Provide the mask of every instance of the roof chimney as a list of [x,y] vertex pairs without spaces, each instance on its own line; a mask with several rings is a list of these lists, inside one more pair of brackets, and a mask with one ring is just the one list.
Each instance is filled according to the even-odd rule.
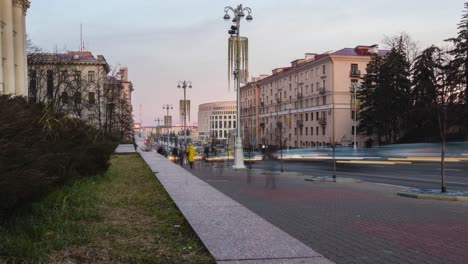
[[370,45],[368,52],[370,54],[378,55],[379,51],[378,46],[379,45],[375,44],[371,46]]
[[318,54],[314,53],[305,53],[305,60],[309,60],[312,59],[312,60],[316,58],[314,57]]

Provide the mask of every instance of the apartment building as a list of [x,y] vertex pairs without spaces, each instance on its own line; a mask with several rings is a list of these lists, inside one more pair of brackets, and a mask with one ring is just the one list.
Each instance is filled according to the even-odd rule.
[[[321,54],[307,53],[304,58],[292,61],[290,66],[274,69],[269,76],[249,83],[241,88],[241,125],[244,131],[252,130],[257,131],[256,139],[258,145],[272,145],[279,146],[279,141],[284,146],[298,148],[307,148],[327,146],[334,142],[339,145],[349,145],[354,131],[354,107],[352,107],[352,94],[350,88],[353,82],[359,84],[366,70],[367,65],[373,55],[385,56],[389,50],[379,50],[377,45],[369,46],[360,45],[354,48],[346,48],[333,52]],[[364,146],[362,137],[357,137],[357,146]]]

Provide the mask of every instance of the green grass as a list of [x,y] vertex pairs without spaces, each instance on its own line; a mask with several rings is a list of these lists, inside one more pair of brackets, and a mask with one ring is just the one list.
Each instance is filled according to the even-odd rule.
[[65,262],[108,263],[215,263],[212,258],[155,177],[138,154],[116,155],[112,156],[110,169],[104,175],[80,180],[51,194],[41,202],[35,204],[26,212],[20,212],[9,221],[0,225],[0,262],[30,262],[61,263]]

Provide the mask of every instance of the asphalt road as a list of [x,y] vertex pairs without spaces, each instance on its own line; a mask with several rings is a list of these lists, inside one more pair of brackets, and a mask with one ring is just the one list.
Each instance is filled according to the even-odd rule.
[[[398,164],[394,165],[380,164],[349,164],[337,163],[336,177],[348,177],[361,179],[368,182],[382,183],[419,188],[424,188],[439,189],[441,185],[440,167],[440,163],[434,162],[413,162],[410,164]],[[329,160],[317,160],[315,161],[300,162],[294,161],[283,161],[283,168],[285,172],[299,172],[305,175],[316,176],[333,176],[333,163]],[[447,185],[447,189],[468,191],[468,162],[447,162],[445,167]],[[253,163],[252,168],[280,171],[280,161],[275,161],[260,161]]]

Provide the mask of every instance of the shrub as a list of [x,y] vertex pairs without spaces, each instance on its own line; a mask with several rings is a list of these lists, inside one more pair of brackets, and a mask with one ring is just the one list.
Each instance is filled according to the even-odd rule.
[[108,160],[116,145],[115,139],[111,139],[101,131],[87,125],[80,120],[69,118],[63,114],[50,112],[45,105],[26,102],[25,98],[17,97],[0,96],[0,213],[5,213],[19,206],[25,205],[40,198],[58,186],[65,184],[77,178],[100,173],[106,170],[108,166]]

